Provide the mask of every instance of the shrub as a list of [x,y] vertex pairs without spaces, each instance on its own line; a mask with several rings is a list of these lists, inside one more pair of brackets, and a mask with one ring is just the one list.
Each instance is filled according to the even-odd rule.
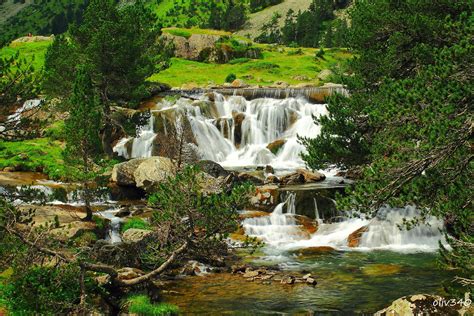
[[58,268],[50,267],[33,267],[19,273],[15,273],[8,279],[8,283],[4,285],[1,292],[3,301],[7,302],[6,306],[13,315],[33,315],[56,314],[66,314],[71,311],[74,307],[80,294],[80,288],[78,280],[79,271],[76,267],[63,266]]
[[249,59],[251,58],[235,58],[237,59],[233,59],[229,61],[229,64],[241,64],[246,63],[251,60]]
[[270,70],[278,68],[280,68],[281,67],[277,64],[269,62],[260,61],[246,66],[247,70]]
[[225,82],[230,83],[232,83],[235,79],[236,81],[237,77],[234,73],[230,73],[230,75],[229,73],[225,79]]
[[65,125],[64,121],[58,121],[45,129],[44,135],[49,138],[53,140],[64,140],[65,138]]
[[104,218],[96,215],[95,214],[92,218],[92,219],[95,223],[96,224],[98,229],[101,230],[105,229],[106,225],[105,220]]
[[144,220],[140,218],[136,217],[134,217],[129,219],[122,225],[121,229],[122,233],[131,228],[138,229],[150,230],[151,228],[150,224]]
[[183,37],[187,39],[189,39],[191,36],[192,35],[191,32],[181,29],[168,29],[167,32],[172,35],[177,36]]
[[318,58],[323,58],[325,54],[325,50],[324,52],[323,48],[320,48],[318,52],[317,50],[315,57]]
[[127,299],[125,303],[128,307],[128,312],[132,314],[136,314],[140,316],[170,315],[177,315],[179,311],[178,307],[173,305],[163,303],[155,304],[151,303],[149,297],[145,295],[133,295]]

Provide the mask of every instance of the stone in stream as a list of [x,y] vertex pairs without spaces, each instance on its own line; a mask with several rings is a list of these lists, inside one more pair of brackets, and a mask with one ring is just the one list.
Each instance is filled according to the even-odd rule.
[[284,277],[281,281],[282,284],[288,284],[290,285],[295,283],[296,278],[292,276],[286,276],[288,277]]
[[305,279],[306,283],[310,285],[314,285],[313,286],[317,284],[317,281],[313,278],[309,277]]
[[253,278],[259,275],[260,273],[260,271],[248,271],[242,276],[245,278]]
[[368,226],[363,226],[355,231],[349,235],[347,240],[349,248],[350,247],[358,247],[360,243],[360,239],[363,233],[368,231]]

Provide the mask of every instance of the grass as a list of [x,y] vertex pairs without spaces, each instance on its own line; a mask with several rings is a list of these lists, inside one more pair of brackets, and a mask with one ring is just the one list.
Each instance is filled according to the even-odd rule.
[[322,84],[317,76],[321,70],[328,69],[346,61],[351,58],[351,54],[345,50],[337,49],[329,49],[325,50],[324,59],[315,59],[315,53],[320,49],[301,48],[301,53],[294,55],[293,51],[298,49],[291,49],[283,47],[273,49],[267,45],[257,45],[264,50],[263,52],[263,59],[251,60],[243,60],[226,64],[211,64],[176,58],[171,59],[171,67],[151,77],[151,81],[165,82],[174,87],[180,87],[184,85],[191,86],[204,86],[216,84],[224,84],[226,76],[232,73],[236,74],[238,78],[244,79],[247,84],[267,86],[279,81],[283,81],[291,84],[308,83],[318,85]]
[[48,138],[40,138],[36,139],[13,142],[0,142],[0,169],[7,167],[14,167],[18,170],[25,171],[40,171],[46,174],[52,179],[64,179],[66,176],[66,168],[64,165],[62,158],[62,143],[58,141],[54,141]]
[[133,217],[129,219],[122,225],[121,229],[122,233],[128,230],[129,229],[137,229],[150,230],[151,228],[150,224],[141,218]]
[[[227,76],[232,72],[249,84],[267,86],[279,81],[283,81],[292,84],[305,83],[319,85],[323,83],[316,77],[321,70],[328,69],[346,61],[353,56],[345,49],[325,49],[324,58],[314,58],[319,48],[292,48],[262,44],[254,44],[263,51],[263,59],[237,59],[226,64],[213,64],[193,61],[177,58],[172,58],[170,68],[151,76],[149,81],[163,82],[175,87],[180,87],[184,85],[195,87],[199,86],[203,87],[216,84],[223,84]],[[43,67],[46,50],[51,41],[20,43],[13,46],[1,48],[0,57],[10,56],[18,51],[27,58],[35,57],[34,64],[36,69]],[[173,28],[166,28],[163,32],[173,32],[184,35],[195,34],[229,34],[226,32],[193,28],[189,29]]]
[[178,307],[173,305],[163,303],[157,304],[152,304],[148,296],[144,295],[133,295],[127,299],[126,304],[128,307],[128,312],[131,314],[136,314],[140,316],[147,316],[170,315],[177,315],[179,311]]
[[28,42],[17,43],[13,43],[0,49],[0,58],[7,58],[15,55],[19,50],[20,56],[28,60],[34,59],[32,63],[35,69],[38,70],[42,68],[44,64],[46,51],[49,46],[53,41],[49,40],[48,41]]
[[167,33],[172,35],[181,36],[188,38],[193,34],[209,35],[226,36],[230,36],[231,34],[232,33],[226,31],[209,29],[193,28],[184,28],[171,27],[167,28],[163,28],[162,31],[163,33]]

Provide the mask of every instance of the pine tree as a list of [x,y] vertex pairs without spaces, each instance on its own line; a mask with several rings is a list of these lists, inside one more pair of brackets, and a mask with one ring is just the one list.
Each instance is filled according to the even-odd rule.
[[102,140],[104,152],[112,157],[111,137],[114,127],[110,111],[110,103],[120,101],[127,101],[132,107],[141,99],[148,96],[146,79],[154,73],[166,67],[171,52],[163,42],[157,41],[160,33],[159,28],[152,26],[156,20],[155,16],[141,1],[131,4],[119,6],[115,0],[91,0],[84,14],[84,20],[80,25],[71,27],[70,32],[70,38],[58,37],[48,51],[45,63],[45,90],[50,96],[68,98],[72,92],[72,83],[77,69],[76,65],[81,62],[87,63],[91,69],[92,82],[99,95],[103,109],[103,127]]
[[66,163],[70,165],[73,171],[73,177],[82,184],[83,197],[87,214],[84,220],[92,220],[91,197],[89,183],[94,177],[93,159],[96,158],[100,150],[100,146],[99,135],[101,123],[101,106],[95,90],[92,83],[91,77],[88,73],[85,67],[81,66],[77,71],[72,94],[68,102],[69,108],[69,118],[65,121],[66,137],[66,147],[63,153]]

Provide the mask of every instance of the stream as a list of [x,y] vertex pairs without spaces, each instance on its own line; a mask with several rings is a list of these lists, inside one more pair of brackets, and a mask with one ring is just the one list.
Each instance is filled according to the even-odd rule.
[[[452,279],[453,274],[439,268],[437,264],[437,252],[440,242],[445,243],[443,235],[444,223],[433,217],[427,218],[427,223],[408,231],[399,228],[404,218],[411,219],[419,215],[415,207],[395,208],[382,208],[375,218],[367,219],[361,214],[350,212],[337,212],[330,206],[332,198],[325,198],[322,204],[315,194],[320,190],[340,190],[346,185],[334,176],[337,170],[320,170],[328,177],[324,182],[312,184],[304,187],[282,188],[279,203],[265,216],[246,217],[241,224],[246,235],[255,237],[264,242],[264,246],[251,253],[248,249],[235,248],[246,264],[276,267],[284,273],[311,273],[317,281],[317,285],[251,282],[238,275],[226,273],[207,273],[197,276],[179,278],[169,284],[163,295],[163,301],[178,305],[184,314],[289,314],[372,313],[383,308],[401,296],[420,293],[443,294],[442,283]],[[139,129],[137,138],[125,137],[115,145],[114,151],[125,158],[148,157],[155,155],[157,135],[167,135],[168,128],[183,129],[187,119],[195,142],[195,149],[201,158],[215,161],[230,170],[252,170],[270,165],[276,175],[286,174],[304,166],[300,154],[306,150],[298,141],[298,136],[317,136],[321,129],[312,119],[328,114],[325,105],[312,103],[300,96],[277,99],[268,97],[248,100],[241,96],[225,96],[215,92],[211,100],[203,94],[200,100],[180,99],[172,101],[162,99],[153,107],[147,124]],[[50,205],[81,206],[80,192],[71,185],[53,182],[36,175],[16,173],[17,179],[7,182],[9,175],[0,173],[0,193],[12,193],[30,187],[40,192]],[[105,189],[96,192],[93,204],[98,215],[110,221],[105,239],[112,243],[121,243],[120,228],[123,219],[116,216],[121,204]],[[349,245],[350,235],[360,231],[355,247]],[[34,198],[22,199],[19,194],[18,203],[25,202],[31,204],[40,203]],[[310,222],[311,230],[301,222],[301,217]],[[308,194],[302,204],[300,193]]]

